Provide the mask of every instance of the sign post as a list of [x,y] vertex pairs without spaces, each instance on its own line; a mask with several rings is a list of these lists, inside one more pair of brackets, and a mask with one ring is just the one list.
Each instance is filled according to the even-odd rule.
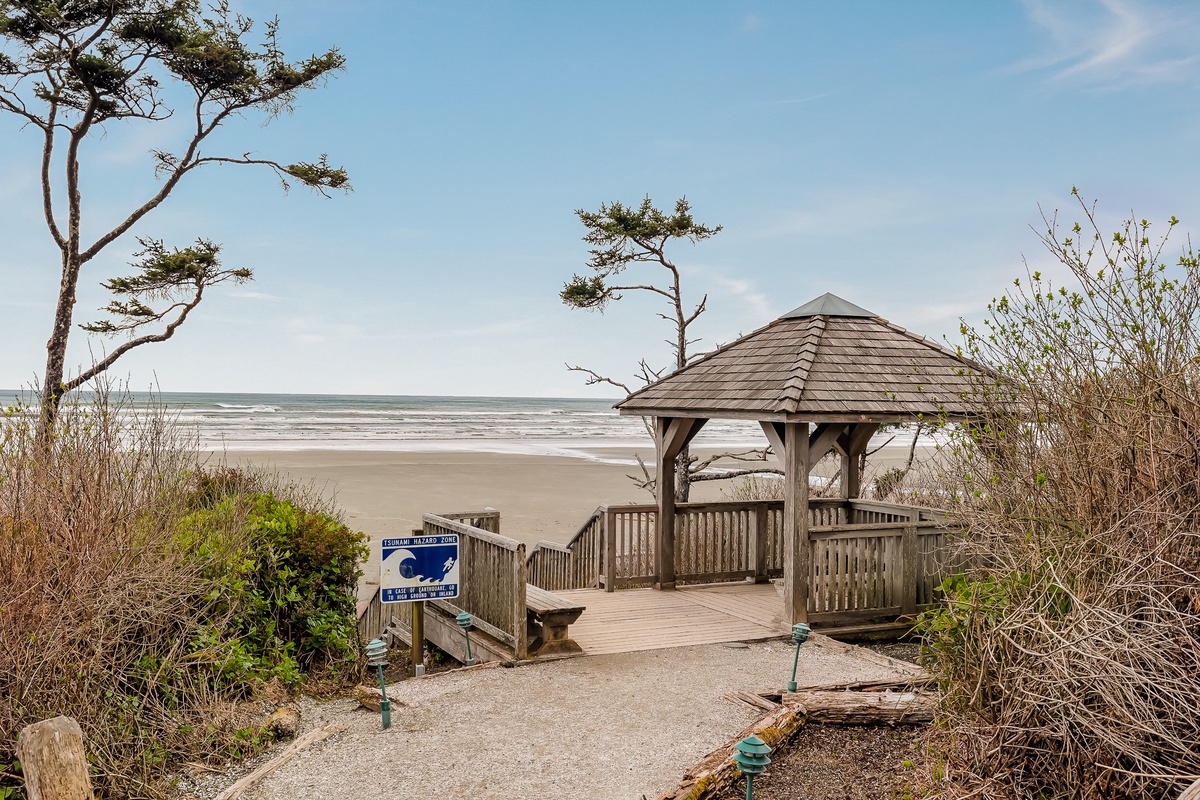
[[425,601],[432,599],[451,599],[459,596],[460,584],[460,554],[458,534],[427,535],[414,531],[412,536],[383,539],[381,544],[380,577],[381,602],[386,603],[411,602],[411,659],[414,676],[424,675],[424,621]]
[[419,677],[425,674],[424,658],[424,647],[425,643],[424,630],[424,621],[425,601],[414,601],[412,608],[412,621],[411,626],[412,636],[410,661],[413,667],[413,677]]

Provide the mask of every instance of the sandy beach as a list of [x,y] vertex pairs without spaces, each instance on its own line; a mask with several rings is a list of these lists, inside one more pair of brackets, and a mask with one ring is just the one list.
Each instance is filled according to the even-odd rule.
[[[248,451],[227,453],[229,463],[271,468],[300,481],[307,481],[335,496],[349,523],[375,538],[405,534],[421,526],[422,514],[480,510],[490,507],[501,511],[504,534],[530,545],[542,539],[560,542],[568,540],[596,507],[604,503],[653,502],[647,491],[639,490],[627,476],[638,468],[580,458],[484,452],[307,451]],[[633,458],[632,454],[605,452],[606,456]]]
[[[501,512],[502,533],[530,546],[542,539],[561,543],[569,540],[599,504],[653,503],[650,493],[638,488],[627,475],[640,472],[635,462],[636,451],[649,461],[653,459],[653,449],[605,448],[586,451],[588,458],[473,451],[259,450],[231,451],[218,455],[230,463],[272,469],[297,481],[311,483],[325,494],[334,496],[349,525],[369,535],[373,542],[386,536],[402,535],[420,527],[422,514],[480,510],[491,507]],[[738,480],[701,482],[692,486],[693,501],[721,501],[738,484]],[[907,454],[907,444],[894,443],[872,458],[876,469],[902,463]],[[817,473],[828,474],[833,462],[828,461]],[[374,556],[366,571],[370,578]]]

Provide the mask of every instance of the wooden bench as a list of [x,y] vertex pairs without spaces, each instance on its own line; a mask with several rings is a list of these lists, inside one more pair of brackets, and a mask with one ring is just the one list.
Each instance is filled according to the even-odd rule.
[[576,621],[586,608],[558,595],[532,585],[526,585],[526,594],[528,647],[529,654],[538,656],[579,653],[583,650],[568,636],[568,626]]

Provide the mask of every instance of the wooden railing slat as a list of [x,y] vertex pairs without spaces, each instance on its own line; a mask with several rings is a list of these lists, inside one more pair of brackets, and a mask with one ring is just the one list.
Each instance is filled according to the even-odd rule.
[[[903,607],[908,614],[935,601],[936,588],[950,567],[942,564],[947,517],[935,510],[872,501],[814,498],[810,500],[809,546],[811,554],[809,611],[822,614],[861,614]],[[599,507],[566,545],[539,541],[523,563],[529,583],[551,591],[602,585],[608,590],[656,582],[655,505],[646,504]],[[676,578],[690,582],[762,579],[782,573],[783,506],[782,501],[684,503],[676,506]],[[486,543],[516,551],[510,539],[481,532],[474,546]],[[501,597],[471,593],[472,602],[496,604]],[[511,610],[503,615],[506,626],[513,616]],[[499,553],[488,556],[489,564],[501,558]],[[515,590],[504,595],[510,601]]]

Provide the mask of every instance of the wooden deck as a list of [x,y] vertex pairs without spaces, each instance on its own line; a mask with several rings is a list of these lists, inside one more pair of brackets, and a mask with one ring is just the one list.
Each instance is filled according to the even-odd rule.
[[586,611],[570,627],[570,636],[581,647],[583,655],[597,655],[736,641],[756,641],[784,637],[790,632],[783,619],[783,600],[773,584],[753,584],[744,582],[682,587],[672,591],[657,591],[647,588],[608,592],[598,589],[558,590],[556,594],[586,607]]

